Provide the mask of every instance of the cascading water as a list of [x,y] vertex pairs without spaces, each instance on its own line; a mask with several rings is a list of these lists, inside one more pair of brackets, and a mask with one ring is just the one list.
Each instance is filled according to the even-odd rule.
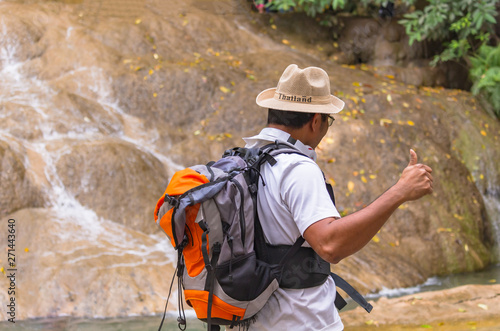
[[[82,142],[91,142],[106,138],[98,128],[101,123],[93,123],[91,119],[63,101],[58,83],[67,77],[71,77],[72,92],[80,97],[95,100],[108,117],[107,127],[115,141],[123,141],[145,154],[152,154],[172,171],[180,167],[165,156],[156,152],[152,143],[158,136],[154,129],[146,130],[140,120],[124,113],[112,95],[111,80],[101,67],[83,67],[61,72],[59,76],[48,81],[30,74],[30,61],[21,59],[20,40],[15,39],[17,35],[7,23],[0,20],[0,108],[0,120],[5,124],[14,119],[15,125],[0,125],[0,139],[7,142],[10,149],[18,155],[23,155],[22,162],[28,178],[38,186],[45,198],[44,211],[33,209],[36,220],[29,220],[26,213],[14,213],[22,233],[37,231],[34,227],[44,217],[43,221],[51,230],[45,236],[52,245],[41,242],[26,242],[22,234],[18,239],[32,255],[36,255],[36,262],[27,267],[28,255],[19,258],[20,274],[17,287],[31,292],[30,275],[34,273],[40,275],[47,274],[46,285],[48,290],[59,292],[75,305],[71,310],[63,309],[58,312],[31,307],[35,305],[44,306],[43,297],[34,302],[28,297],[18,298],[21,306],[30,306],[31,312],[21,312],[19,318],[36,317],[36,315],[72,315],[71,311],[84,310],[77,314],[92,317],[104,317],[109,314],[98,306],[104,299],[97,299],[96,309],[87,307],[78,299],[87,300],[84,291],[99,292],[99,285],[83,284],[72,286],[83,273],[95,274],[94,278],[100,278],[100,274],[116,274],[110,281],[120,287],[131,287],[127,282],[137,283],[137,294],[144,302],[148,296],[153,298],[142,307],[143,313],[159,311],[165,299],[154,291],[141,288],[139,277],[148,275],[134,275],[138,270],[153,267],[159,271],[173,264],[176,255],[163,234],[145,234],[98,216],[94,210],[83,205],[65,186],[58,172],[57,164],[61,157],[71,152],[71,146]],[[28,123],[15,122],[17,116],[31,119]],[[141,311],[134,308],[132,303],[129,313],[136,314]],[[49,281],[55,275],[59,275],[57,283]],[[72,38],[71,27],[67,31],[66,38]],[[122,272],[129,280],[122,281]],[[152,222],[152,216],[143,222]],[[52,261],[48,266],[42,261]],[[106,297],[107,293],[103,292],[99,296]],[[172,299],[172,308],[177,304]]]

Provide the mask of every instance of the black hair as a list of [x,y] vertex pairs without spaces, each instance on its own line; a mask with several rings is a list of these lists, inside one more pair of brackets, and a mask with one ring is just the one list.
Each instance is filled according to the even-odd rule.
[[[311,113],[288,111],[280,110],[269,108],[268,111],[268,125],[271,124],[282,125],[294,128],[299,129],[309,122],[313,117],[316,113]],[[328,114],[321,114],[323,122],[328,120]]]

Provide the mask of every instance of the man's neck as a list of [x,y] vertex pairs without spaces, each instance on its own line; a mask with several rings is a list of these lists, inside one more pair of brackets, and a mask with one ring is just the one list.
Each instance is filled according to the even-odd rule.
[[268,127],[278,129],[282,131],[287,132],[293,138],[302,142],[303,144],[308,145],[314,148],[316,146],[312,146],[310,142],[309,142],[307,138],[308,136],[306,131],[306,127],[304,125],[303,127],[298,129],[289,127],[284,125],[274,124],[268,124]]

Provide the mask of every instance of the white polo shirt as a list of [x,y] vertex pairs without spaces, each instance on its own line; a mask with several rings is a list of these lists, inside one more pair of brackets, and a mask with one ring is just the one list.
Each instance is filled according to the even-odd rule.
[[[315,150],[299,141],[292,145],[310,158],[295,154],[281,154],[276,157],[277,163],[273,166],[266,162],[262,167],[261,172],[265,185],[259,180],[258,203],[258,211],[265,236],[267,242],[273,245],[292,245],[296,240],[311,225],[316,222],[329,217],[341,218],[329,196],[321,170],[315,162],[316,156]],[[304,289],[278,289],[272,296],[257,316],[256,322],[250,326],[250,330],[295,330],[298,326],[302,330],[343,330],[343,325],[337,310],[334,305],[336,290],[335,283],[329,276],[327,281],[320,286]],[[273,128],[264,128],[258,135],[248,138],[244,138],[247,147],[260,147],[276,141],[287,142],[290,137],[289,133]],[[309,246],[306,241],[305,246]]]

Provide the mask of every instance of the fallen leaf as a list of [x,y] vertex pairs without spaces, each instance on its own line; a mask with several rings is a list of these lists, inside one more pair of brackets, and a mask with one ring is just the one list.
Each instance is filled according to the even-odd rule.
[[380,242],[380,238],[376,235],[371,239],[376,243]]
[[290,43],[288,40],[284,39],[282,41],[283,44],[287,45],[291,44]]
[[482,130],[479,132],[484,136],[488,135],[487,134],[486,131]]
[[414,122],[409,120],[408,122],[407,120],[407,124],[411,126],[414,126],[416,124]]
[[224,93],[229,93],[230,91],[230,89],[224,86],[220,86],[219,88],[221,92],[222,91]]
[[385,126],[384,125],[393,123],[392,120],[383,118],[381,120],[380,118],[380,122],[379,120],[381,126]]
[[459,307],[458,312],[466,312],[466,310],[462,308],[460,308]]
[[349,181],[347,186],[349,191],[349,192],[353,192],[354,188],[354,183],[351,181]]
[[488,306],[484,304],[478,304],[478,307],[484,310],[488,310]]
[[361,179],[363,183],[367,183],[367,179],[363,176],[362,175]]

